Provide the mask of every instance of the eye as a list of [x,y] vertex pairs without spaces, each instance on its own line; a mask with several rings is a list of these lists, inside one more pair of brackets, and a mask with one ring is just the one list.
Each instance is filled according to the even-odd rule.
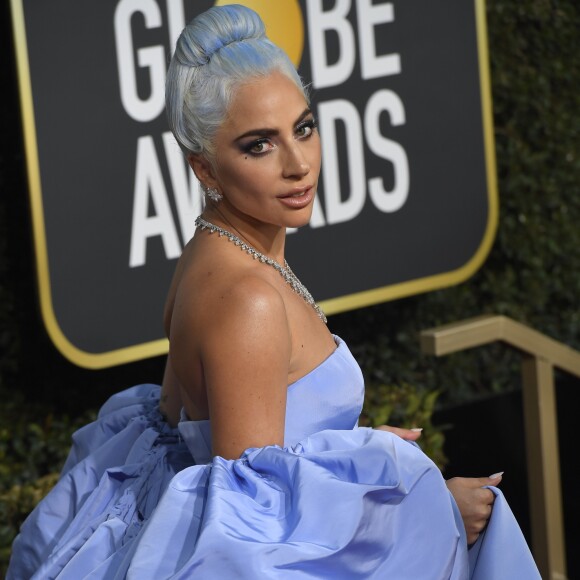
[[267,141],[261,141],[256,143],[250,148],[251,152],[258,153],[262,153],[266,151],[267,149],[267,145],[268,145]]
[[296,127],[296,135],[300,138],[307,138],[311,136],[318,125],[314,119],[309,119]]
[[274,147],[272,143],[267,139],[259,139],[248,144],[243,147],[244,153],[248,153],[254,155],[261,155],[267,153]]

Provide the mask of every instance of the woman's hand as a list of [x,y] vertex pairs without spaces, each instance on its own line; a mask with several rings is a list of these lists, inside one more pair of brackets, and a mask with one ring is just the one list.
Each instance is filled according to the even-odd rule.
[[405,440],[411,441],[415,441],[419,438],[421,434],[422,428],[405,429],[405,428],[392,427],[387,425],[382,425],[375,428],[378,430],[387,431],[399,436],[400,437]]
[[[489,489],[485,489],[484,486],[499,485],[502,478],[502,472],[489,477],[469,478],[456,477],[446,481],[446,485],[454,498],[461,514],[466,532],[468,545],[474,544],[485,527],[490,517],[495,496]],[[420,437],[422,429],[406,429],[383,425],[375,428],[379,430],[388,431],[406,440],[415,441]]]
[[492,491],[483,487],[491,485],[496,486],[501,482],[503,472],[489,477],[473,478],[466,478],[456,477],[446,481],[446,485],[453,496],[456,502],[462,517],[467,536],[467,540],[468,546],[472,544],[478,539],[479,535],[485,527],[490,517],[495,496]]

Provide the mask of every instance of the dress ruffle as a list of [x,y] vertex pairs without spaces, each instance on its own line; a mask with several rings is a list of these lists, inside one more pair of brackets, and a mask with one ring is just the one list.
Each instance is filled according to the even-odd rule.
[[[71,449],[61,472],[61,477],[77,464],[106,444],[116,435],[129,427],[141,432],[144,428],[152,428],[168,435],[175,435],[175,430],[170,428],[158,411],[160,394],[160,386],[152,384],[141,384],[122,391],[111,396],[100,409],[96,420],[79,429],[73,434]],[[131,435],[126,440],[132,441]]]
[[112,396],[103,407],[96,421],[84,427],[73,436],[73,445],[61,477],[56,485],[25,521],[14,543],[7,579],[38,578],[83,578],[87,574],[77,575],[67,573],[75,560],[86,561],[88,553],[95,554],[87,559],[102,562],[125,552],[157,504],[172,477],[180,470],[194,463],[191,455],[179,436],[178,431],[168,426],[158,411],[160,387],[155,385],[140,385]]

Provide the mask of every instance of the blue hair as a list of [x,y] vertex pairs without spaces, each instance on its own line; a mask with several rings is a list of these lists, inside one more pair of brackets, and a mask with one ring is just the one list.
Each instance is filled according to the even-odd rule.
[[177,141],[185,154],[200,154],[211,160],[214,154],[213,140],[216,132],[224,120],[237,87],[254,79],[266,76],[275,71],[280,72],[292,80],[308,100],[304,86],[294,66],[285,52],[267,38],[262,20],[254,11],[241,5],[228,5],[211,8],[198,16],[188,24],[179,37],[168,71],[166,83],[166,110],[170,127]]

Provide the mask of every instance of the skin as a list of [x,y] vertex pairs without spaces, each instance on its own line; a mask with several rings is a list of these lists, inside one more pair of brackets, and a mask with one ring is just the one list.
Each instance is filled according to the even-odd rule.
[[[286,284],[277,271],[242,253],[239,248],[214,234],[198,229],[179,260],[168,295],[165,311],[165,326],[170,348],[161,397],[161,409],[170,424],[177,424],[182,406],[191,420],[211,419],[213,454],[234,460],[247,448],[283,444],[287,387],[323,362],[337,348],[333,337],[312,308]],[[237,235],[265,255],[284,263],[286,228],[306,225],[310,219],[321,163],[320,139],[311,113],[301,91],[283,74],[274,72],[266,77],[253,79],[239,87],[224,122],[215,136],[215,157],[211,159],[194,155],[188,157],[189,164],[203,185],[217,189],[224,197],[218,205],[209,201],[203,213],[205,219]],[[458,501],[470,540],[482,530],[483,514],[489,516],[491,491],[481,489],[480,479],[450,480],[449,488]],[[391,431],[405,439],[417,440],[421,432],[383,426],[378,429]],[[296,205],[286,199],[290,196],[299,201]]]
[[[336,347],[333,337],[312,308],[286,284],[277,271],[245,255],[223,238],[198,230],[182,255],[169,294],[166,310],[166,326],[170,341],[170,367],[165,411],[171,411],[170,421],[175,422],[176,418],[169,385],[179,385],[172,390],[181,393],[185,410],[191,419],[208,419],[211,415],[213,453],[228,458],[237,458],[248,446],[283,445],[286,387],[308,373],[329,356]],[[286,227],[304,226],[309,221],[320,168],[320,141],[310,112],[302,94],[292,81],[280,73],[274,73],[266,78],[256,79],[241,86],[215,139],[216,158],[211,160],[198,156],[189,157],[190,164],[202,184],[217,189],[224,197],[217,207],[209,203],[203,215],[209,221],[234,233],[271,258],[283,264]],[[291,207],[280,198],[293,194],[311,200],[300,208]]]
[[479,535],[484,529],[490,517],[495,496],[489,489],[482,488],[485,486],[497,486],[502,480],[501,474],[494,477],[466,478],[457,477],[446,481],[448,488],[454,497],[460,511],[466,531],[468,545],[472,544],[478,539]]

